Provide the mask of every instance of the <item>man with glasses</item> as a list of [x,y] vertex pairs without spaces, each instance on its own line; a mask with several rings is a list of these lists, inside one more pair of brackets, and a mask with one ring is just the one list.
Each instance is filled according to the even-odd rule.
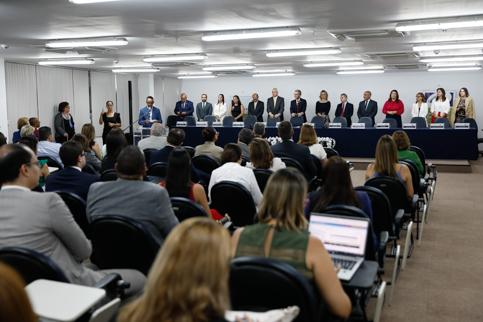
[[151,95],[146,98],[146,107],[142,108],[140,111],[139,117],[138,124],[144,127],[145,128],[150,128],[153,124],[157,123],[161,123],[162,125],[162,118],[161,113],[159,109],[153,106],[154,104],[154,99]]
[[75,141],[70,141],[63,144],[59,152],[60,157],[64,165],[64,169],[53,173],[47,177],[46,186],[46,191],[60,191],[72,193],[77,195],[83,199],[87,200],[88,191],[92,183],[99,181],[99,176],[86,173],[82,173],[82,169],[86,163],[85,153],[80,143]]

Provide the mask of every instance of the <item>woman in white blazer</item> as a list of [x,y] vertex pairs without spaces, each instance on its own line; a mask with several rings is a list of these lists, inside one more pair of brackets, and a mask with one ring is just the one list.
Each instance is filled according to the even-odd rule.
[[445,97],[445,90],[442,88],[438,88],[437,91],[437,96],[433,101],[431,105],[432,121],[432,123],[434,123],[436,118],[446,118],[449,113],[451,107],[449,101],[450,100]]
[[213,113],[213,114],[218,122],[222,122],[224,118],[227,114],[227,107],[225,102],[224,101],[224,95],[222,94],[221,93],[218,97],[218,101],[214,108]]
[[422,117],[426,119],[426,117],[428,113],[428,107],[424,94],[420,92],[421,93],[418,93],[416,97],[417,101],[412,106],[412,111],[411,113],[412,117]]

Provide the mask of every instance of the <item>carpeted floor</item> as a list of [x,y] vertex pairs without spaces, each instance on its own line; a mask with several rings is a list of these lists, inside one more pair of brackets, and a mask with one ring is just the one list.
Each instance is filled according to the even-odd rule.
[[[388,306],[390,286],[386,287],[386,301],[382,310],[381,321],[409,321],[413,322],[424,321],[483,321],[483,234],[483,158],[472,162],[472,173],[439,173],[435,195],[428,222],[425,226],[420,248],[416,245],[412,256],[407,262],[406,269],[400,273],[396,281],[392,304]],[[353,170],[352,177],[354,186],[364,184],[364,170]],[[383,280],[389,280],[394,262],[392,258],[387,258],[386,274]],[[367,312],[370,319],[374,316],[375,299],[372,299]],[[399,245],[403,246],[403,241],[399,241]]]

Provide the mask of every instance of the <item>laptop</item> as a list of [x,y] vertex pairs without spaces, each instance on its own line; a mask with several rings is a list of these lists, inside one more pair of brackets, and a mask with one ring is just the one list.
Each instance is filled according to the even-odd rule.
[[324,246],[329,253],[336,267],[340,264],[342,269],[337,273],[340,280],[349,281],[356,272],[364,260],[364,256],[366,247],[367,236],[369,229],[369,220],[364,218],[353,218],[315,213],[311,213],[309,227],[310,234],[318,238],[323,242]]

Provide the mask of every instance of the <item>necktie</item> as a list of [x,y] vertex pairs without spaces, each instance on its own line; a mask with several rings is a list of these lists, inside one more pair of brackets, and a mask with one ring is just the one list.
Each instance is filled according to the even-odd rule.
[[276,106],[276,99],[277,99],[275,96],[273,100],[274,104],[274,109]]
[[205,103],[206,105],[205,101],[202,106],[204,110],[205,106]]
[[365,106],[365,110],[367,110],[368,102],[370,101],[366,101]]
[[257,102],[254,102],[254,110],[256,110],[256,108]]
[[297,101],[297,113],[299,113],[299,101]]
[[344,113],[345,103],[343,103],[342,106],[341,114],[340,117],[343,117]]

